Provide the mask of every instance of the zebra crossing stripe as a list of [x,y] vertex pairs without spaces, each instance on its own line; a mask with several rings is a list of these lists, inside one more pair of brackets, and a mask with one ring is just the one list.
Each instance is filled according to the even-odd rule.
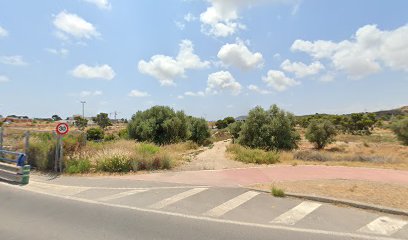
[[273,220],[270,223],[280,224],[293,225],[314,211],[322,205],[319,203],[306,201],[301,203],[295,207],[284,213]]
[[121,198],[132,195],[143,192],[147,191],[147,189],[134,189],[136,190],[132,190],[119,193],[107,196],[97,199],[97,201],[108,201]]
[[219,217],[234,209],[248,201],[253,198],[259,194],[259,192],[252,191],[248,191],[214,208],[205,213],[204,214],[204,215],[212,217]]
[[165,199],[149,206],[150,208],[157,209],[161,209],[165,207],[175,203],[179,201],[194,195],[199,193],[208,189],[209,188],[194,188],[178,194],[177,194],[171,197]]
[[383,235],[391,235],[396,232],[403,228],[404,226],[408,224],[408,221],[406,221],[399,219],[383,216],[376,219],[358,230],[361,232]]

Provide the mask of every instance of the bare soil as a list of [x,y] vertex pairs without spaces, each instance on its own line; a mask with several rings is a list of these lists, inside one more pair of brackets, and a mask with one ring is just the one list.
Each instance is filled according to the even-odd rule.
[[182,171],[205,170],[214,170],[236,168],[243,168],[248,167],[259,166],[260,165],[247,164],[237,161],[231,160],[226,154],[226,146],[231,143],[228,139],[224,141],[215,142],[213,146],[193,157],[190,161],[175,168],[176,171]]
[[408,210],[408,186],[365,181],[347,180],[308,180],[306,181],[296,181],[276,182],[269,184],[262,184],[254,186],[257,189],[270,191],[273,186],[280,188],[287,192],[337,198],[355,201],[400,209]]

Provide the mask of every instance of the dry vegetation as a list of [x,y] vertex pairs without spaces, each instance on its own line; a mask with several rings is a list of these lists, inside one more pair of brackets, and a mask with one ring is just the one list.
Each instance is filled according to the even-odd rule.
[[391,131],[382,129],[376,129],[372,135],[359,135],[341,134],[336,137],[336,142],[319,151],[315,149],[313,145],[303,138],[301,142],[298,150],[289,152],[281,152],[280,157],[280,163],[293,165],[300,164],[307,164],[318,165],[316,164],[367,167],[373,167],[399,169],[408,169],[408,147],[402,145],[398,142],[396,137]]
[[276,182],[272,184],[262,184],[254,186],[254,188],[263,190],[270,191],[272,187],[276,189],[281,189],[285,192],[320,196],[336,198],[361,202],[378,205],[395,208],[408,210],[408,186],[365,181],[347,180],[304,180],[300,181]]

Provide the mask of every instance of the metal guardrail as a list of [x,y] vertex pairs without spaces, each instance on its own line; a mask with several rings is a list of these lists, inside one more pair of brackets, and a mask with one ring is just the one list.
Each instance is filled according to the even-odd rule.
[[[9,151],[0,149],[0,178],[6,180],[23,184],[28,184],[29,181],[30,165],[25,165],[26,159],[26,154],[22,153]],[[5,155],[9,155],[16,156],[16,159],[7,158]]]

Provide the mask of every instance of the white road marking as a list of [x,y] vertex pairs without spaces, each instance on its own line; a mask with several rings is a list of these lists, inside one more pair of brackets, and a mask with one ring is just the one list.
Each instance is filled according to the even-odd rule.
[[259,192],[252,191],[248,191],[214,208],[203,214],[206,216],[215,217],[219,217],[223,215],[241,205],[248,201],[259,194]]
[[97,201],[108,201],[121,198],[124,197],[147,191],[147,189],[134,189],[136,190],[132,190],[119,193],[107,196],[100,198],[97,199]]
[[149,208],[160,209],[175,203],[179,201],[194,195],[199,193],[208,189],[209,188],[194,188],[178,194],[177,194],[171,197],[165,199],[149,206]]
[[0,182],[0,185],[3,185],[7,187],[14,188],[20,191],[27,191],[52,197],[69,200],[80,202],[88,204],[96,205],[108,207],[114,207],[118,208],[127,209],[140,212],[158,214],[176,217],[180,217],[195,220],[199,220],[203,221],[237,225],[239,226],[256,227],[261,228],[295,232],[313,234],[319,234],[323,235],[332,236],[362,239],[371,240],[406,240],[406,239],[378,236],[360,234],[352,233],[331,231],[325,230],[302,228],[287,226],[268,224],[263,224],[244,222],[223,219],[219,219],[207,217],[190,215],[186,214],[172,212],[168,212],[160,210],[149,209],[129,206],[125,205],[102,202],[91,200],[70,196],[63,196],[50,193],[43,192],[39,192],[18,186]]
[[41,183],[31,183],[25,186],[24,187],[24,188],[32,190],[46,193],[49,192],[66,196],[72,196],[78,194],[82,192],[91,189],[87,187],[61,186],[53,185]]
[[272,221],[270,222],[273,223],[282,224],[293,225],[295,224],[309,214],[321,206],[321,204],[320,203],[305,201],[288,211],[279,216]]
[[370,223],[358,230],[358,231],[366,233],[370,233],[384,235],[391,235],[396,232],[403,228],[404,226],[408,224],[408,221],[406,221],[399,219],[392,218],[384,216],[383,216],[376,219]]

